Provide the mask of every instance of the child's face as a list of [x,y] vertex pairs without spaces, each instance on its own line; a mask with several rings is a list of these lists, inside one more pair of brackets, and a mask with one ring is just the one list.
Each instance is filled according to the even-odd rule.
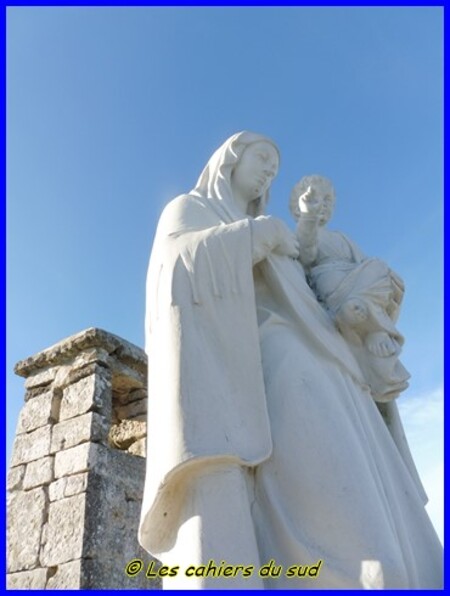
[[319,225],[324,226],[331,218],[333,213],[335,200],[334,195],[328,190],[320,187],[316,187],[315,192],[318,201],[320,205],[319,214]]
[[[308,205],[307,213],[315,214],[318,218],[318,222],[320,226],[324,226],[331,218],[334,208],[335,198],[332,189],[326,187],[326,186],[317,183],[309,186],[306,192],[302,193],[298,198],[299,204],[302,201]],[[299,211],[302,211],[301,206]]]

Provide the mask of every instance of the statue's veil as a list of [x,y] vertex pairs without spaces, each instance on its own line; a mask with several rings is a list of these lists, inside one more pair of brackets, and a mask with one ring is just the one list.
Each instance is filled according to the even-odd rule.
[[[246,148],[253,143],[262,142],[270,143],[274,147],[279,157],[279,150],[272,140],[262,135],[246,131],[242,131],[228,138],[213,154],[200,175],[195,187],[189,194],[207,199],[213,199],[215,209],[220,215],[224,221],[231,222],[242,218],[242,214],[238,209],[233,198],[231,186],[231,174]],[[264,213],[269,197],[269,189],[250,204],[248,216],[255,217]]]

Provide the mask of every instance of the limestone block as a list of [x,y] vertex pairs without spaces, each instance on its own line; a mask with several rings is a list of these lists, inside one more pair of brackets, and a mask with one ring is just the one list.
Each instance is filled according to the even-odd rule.
[[82,566],[82,559],[77,560],[58,565],[56,572],[53,576],[48,579],[47,585],[47,589],[56,589],[65,590],[71,589],[75,590],[81,588]]
[[97,350],[95,349],[91,351],[82,352],[68,362],[60,366],[54,381],[53,386],[59,389],[63,389],[70,385],[75,383],[84,378],[93,375],[98,374],[106,376],[111,376],[111,372],[108,367],[112,359],[101,349]]
[[143,389],[146,384],[146,376],[144,372],[132,368],[124,363],[110,357],[110,366],[112,371],[114,387],[118,394],[121,394],[121,401],[128,401],[128,395],[132,392]]
[[137,558],[141,559],[145,564],[149,558],[148,554],[139,546],[137,539],[137,532],[141,505],[140,501],[130,501],[127,494],[127,479],[123,473],[118,477],[114,476],[109,478],[94,474],[90,477],[86,513],[86,537],[84,554],[86,558],[85,576],[87,584],[96,587],[108,587],[140,589],[154,589],[159,587],[159,583],[145,578],[145,571],[135,577],[129,578],[124,572],[125,567],[128,562]]
[[7,482],[7,489],[9,490],[20,489],[22,486],[22,481],[25,474],[26,465],[20,465],[9,469],[8,473]]
[[37,429],[29,433],[17,435],[14,442],[13,451],[11,462],[12,467],[42,458],[50,454],[51,428],[51,424]]
[[78,494],[86,491],[88,482],[88,473],[86,472],[76,475],[67,477],[66,481],[67,480],[64,493],[66,497]]
[[60,412],[60,421],[78,416],[92,410],[102,413],[108,420],[111,415],[111,381],[105,374],[101,374],[105,369],[98,367],[100,372],[83,378],[65,388],[62,396]]
[[[140,548],[137,539],[137,531],[138,527],[145,469],[145,464],[144,460],[139,459],[139,465],[133,465],[136,458],[124,452],[115,452],[110,455],[117,455],[125,457],[110,457],[112,465],[108,466],[107,474],[90,473],[87,491],[87,500],[85,520],[85,541],[83,555],[90,558],[98,556],[104,561],[113,560],[118,564],[125,566],[126,561],[136,557],[146,555]],[[128,460],[131,464],[128,468],[126,464]]]
[[27,390],[24,397],[25,401],[26,402],[30,401],[29,400],[41,395],[49,392],[49,390],[54,390],[54,386],[51,387],[47,386],[40,386],[36,387],[33,387]]
[[126,500],[142,501],[146,464],[145,459],[136,457],[124,451],[114,450],[110,450],[109,454],[108,467],[107,471],[110,478],[120,479],[125,488]]
[[146,456],[146,438],[141,438],[130,446],[128,449],[128,452],[134,455],[145,458]]
[[46,386],[52,383],[56,376],[57,375],[58,367],[52,367],[37,372],[28,377],[25,381],[25,388],[28,389],[35,387],[42,386]]
[[46,496],[44,488],[40,487],[26,492],[16,492],[12,494],[10,499],[7,518],[8,526],[7,551],[8,559],[8,571],[12,572],[31,569],[37,566],[39,554],[41,532],[46,514]]
[[131,501],[126,504],[125,518],[127,521],[126,525],[123,531],[122,540],[121,560],[124,561],[131,560],[137,557],[143,560],[147,560],[149,557],[148,553],[140,546],[137,540],[137,533],[140,517],[141,503]]
[[[147,561],[151,558],[141,549],[124,563],[114,558],[95,557],[91,559],[80,559],[62,564],[57,567],[56,572],[47,582],[47,589],[116,589],[160,589],[162,583],[157,579],[146,579],[144,571],[148,565]],[[124,570],[127,562],[138,557],[144,562],[143,571],[136,577],[128,577]]]
[[[161,581],[157,579],[147,579],[145,576],[146,563],[149,559],[149,555],[139,556],[144,563],[143,571],[134,577],[128,577],[125,572],[125,565],[130,559],[126,561],[114,559],[87,559],[83,561],[82,570],[82,588],[89,588],[138,590],[160,589],[161,585]],[[132,559],[137,558],[134,555]]]
[[45,540],[40,557],[41,565],[50,567],[61,564],[81,557],[83,546],[83,538],[85,530],[84,521],[86,498],[86,494],[80,494],[50,503],[49,508],[48,521],[46,525]]
[[53,482],[49,486],[49,500],[52,501],[63,499],[65,495],[65,490],[67,483],[68,477],[63,477]]
[[100,347],[95,348],[87,349],[78,354],[71,365],[72,369],[83,368],[90,364],[95,363],[100,363],[105,366],[107,366],[109,361],[109,355],[108,351]]
[[53,501],[85,492],[87,488],[88,478],[88,472],[74,475],[73,476],[63,477],[50,484],[49,489],[49,497],[50,501]]
[[56,421],[58,416],[59,404],[59,399],[51,390],[26,402],[20,413],[17,429],[18,433],[30,432],[35,429]]
[[138,416],[143,416],[144,421],[147,411],[147,399],[141,399],[133,401],[128,404],[115,407],[115,411],[116,415],[119,420],[132,419],[136,418]]
[[140,439],[146,437],[146,423],[141,421],[127,420],[123,420],[119,424],[111,426],[108,439],[111,445],[119,449],[127,449],[133,443]]
[[[126,502],[124,486],[113,478],[93,474],[90,479],[88,492],[85,522],[86,536],[83,555],[90,558],[94,557],[100,554],[105,558],[115,558],[122,552],[123,536],[127,521],[126,514]],[[137,519],[134,524],[137,532]]]
[[108,451],[106,447],[95,443],[84,443],[75,447],[56,453],[55,458],[55,479],[87,471],[93,468],[103,468],[106,474],[108,463]]
[[84,442],[91,441],[106,441],[109,428],[109,424],[105,418],[96,412],[89,412],[89,413],[64,421],[54,425],[52,433],[51,450],[52,453],[70,448]]
[[84,378],[96,373],[96,367],[95,363],[89,364],[82,368],[73,368],[73,361],[71,361],[60,366],[57,374],[53,383],[53,387],[62,390]]
[[47,569],[40,568],[29,571],[25,571],[7,575],[7,589],[43,589],[46,587],[47,575]]
[[147,390],[143,388],[136,388],[134,389],[129,389],[126,393],[118,392],[117,397],[119,403],[125,406],[129,404],[134,401],[145,400],[147,399]]
[[27,465],[25,476],[23,484],[24,489],[28,489],[43,485],[49,484],[53,479],[53,463],[54,457],[48,456],[32,462]]
[[82,352],[86,352],[93,348],[106,351],[110,356],[110,361],[119,361],[125,363],[129,367],[145,376],[147,357],[143,350],[121,338],[98,328],[89,328],[56,344],[45,350],[16,364],[14,369],[17,375],[28,377],[35,373],[51,367],[70,362]]

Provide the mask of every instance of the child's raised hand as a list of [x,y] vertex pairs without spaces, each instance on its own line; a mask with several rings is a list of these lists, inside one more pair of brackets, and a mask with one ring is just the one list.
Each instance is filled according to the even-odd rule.
[[299,208],[301,215],[318,216],[321,208],[321,203],[320,198],[312,186],[308,186],[307,190],[300,196],[298,202]]

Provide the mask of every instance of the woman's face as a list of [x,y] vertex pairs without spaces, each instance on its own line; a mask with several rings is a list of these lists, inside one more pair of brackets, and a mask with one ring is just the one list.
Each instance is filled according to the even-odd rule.
[[231,178],[231,183],[234,191],[239,193],[241,197],[250,202],[260,197],[268,190],[273,179],[276,175],[278,171],[279,160],[277,150],[269,143],[264,141],[260,141],[247,146],[232,173]]

